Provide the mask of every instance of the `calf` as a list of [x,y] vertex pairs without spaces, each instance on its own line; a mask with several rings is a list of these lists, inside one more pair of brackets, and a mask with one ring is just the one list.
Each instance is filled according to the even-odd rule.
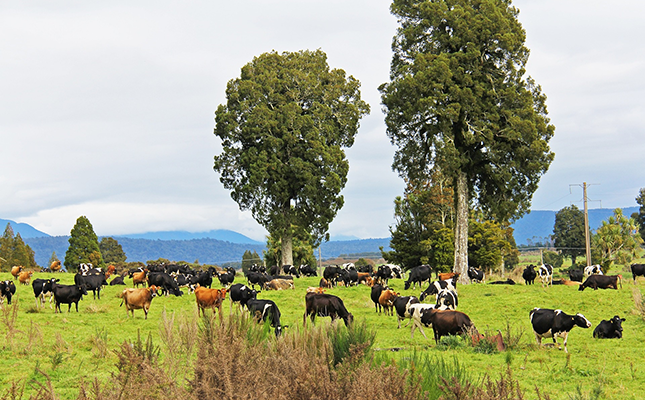
[[147,282],[147,275],[148,271],[144,269],[144,271],[137,272],[133,272],[132,275],[133,283],[134,287],[138,287],[140,284],[145,286]]
[[384,310],[386,315],[393,315],[394,302],[398,296],[398,294],[392,290],[387,289],[382,291],[379,297],[379,303]]
[[549,264],[543,264],[539,267],[537,272],[541,280],[542,286],[547,286],[552,285],[553,275],[553,267]]
[[468,273],[469,279],[473,282],[475,282],[480,283],[484,281],[485,276],[483,271],[471,267],[468,269]]
[[616,315],[608,321],[603,319],[593,331],[593,337],[601,339],[622,338],[622,333],[623,331],[622,324],[625,320],[625,318],[621,318]]
[[25,285],[29,285],[33,272],[31,271],[23,271],[19,273],[18,277],[19,283]]
[[201,311],[202,315],[205,316],[205,308],[211,308],[214,314],[216,307],[219,312],[220,323],[222,320],[222,314],[221,307],[222,303],[225,299],[227,289],[211,289],[199,286],[195,290],[195,295],[196,301],[198,308],[198,317]]
[[408,290],[412,284],[413,289],[418,283],[420,289],[423,282],[430,281],[430,277],[431,273],[430,267],[427,265],[422,265],[417,267],[412,268],[409,272],[408,279],[404,285],[404,289]]
[[404,319],[411,319],[410,306],[414,304],[418,304],[420,303],[419,299],[414,296],[405,296],[403,297],[398,297],[394,300],[393,305],[396,312],[398,324],[398,329],[402,328],[401,327],[401,321]]
[[634,283],[635,282],[637,276],[641,276],[645,277],[645,264],[632,264],[631,267],[632,275]]
[[53,283],[52,287],[55,303],[55,313],[59,313],[63,311],[61,311],[60,304],[68,304],[68,312],[70,312],[72,303],[75,304],[76,310],[78,313],[78,303],[82,298],[82,296],[88,294],[86,290],[85,285],[80,284],[70,285],[61,285],[57,283]]
[[6,298],[9,305],[11,305],[13,295],[14,295],[16,291],[16,287],[13,281],[12,281],[6,280],[8,281],[0,281],[0,304],[2,304],[5,298]]
[[606,275],[590,275],[579,288],[579,291],[583,291],[587,287],[593,288],[594,290],[601,289],[607,289],[612,288],[618,290],[618,283],[622,287],[621,275],[608,276]]
[[353,315],[346,309],[342,300],[338,297],[333,295],[327,294],[307,293],[305,296],[306,309],[303,318],[303,327],[306,323],[306,318],[309,316],[313,324],[316,316],[325,317],[329,316],[333,321],[339,318],[343,319],[347,327],[353,322]]
[[573,327],[578,326],[585,329],[591,327],[591,322],[579,313],[575,315],[569,315],[560,310],[534,308],[529,315],[538,346],[542,346],[542,338],[552,338],[555,346],[557,337],[563,338],[564,351],[568,353],[567,346],[567,341],[568,335]]
[[262,321],[263,322],[269,320],[271,325],[275,330],[275,336],[279,337],[281,334],[283,326],[281,326],[280,318],[281,316],[280,312],[276,304],[271,300],[259,299],[254,298],[247,301],[247,307],[251,313],[258,322]]
[[332,288],[332,283],[323,277],[320,281],[319,283],[319,287],[322,288]]
[[525,281],[526,286],[527,285],[532,285],[537,276],[534,265],[528,265],[524,270],[522,276]]
[[134,319],[134,309],[143,309],[146,320],[149,311],[152,299],[158,294],[155,286],[147,288],[130,288],[124,289],[122,293],[118,297],[122,298],[121,306],[126,305],[126,313],[129,317],[131,311],[133,317]]
[[52,299],[53,294],[52,287],[59,279],[50,278],[52,279],[36,279],[32,282],[32,286],[36,302],[37,309],[40,305],[44,307],[45,296],[49,297],[49,301],[50,309],[52,309]]

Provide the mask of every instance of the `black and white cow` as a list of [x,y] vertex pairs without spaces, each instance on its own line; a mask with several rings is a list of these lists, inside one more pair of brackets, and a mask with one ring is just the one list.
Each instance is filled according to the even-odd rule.
[[230,311],[232,312],[233,303],[237,303],[243,310],[247,305],[247,301],[255,297],[256,299],[257,291],[243,284],[238,283],[232,285],[228,290],[230,302]]
[[416,304],[410,304],[408,311],[411,315],[412,322],[411,333],[411,337],[413,340],[414,330],[419,329],[423,336],[427,339],[427,337],[422,327],[430,327],[429,317],[430,311],[435,309],[436,305],[434,304],[427,304],[420,303]]
[[609,320],[602,320],[597,327],[593,330],[593,337],[601,339],[622,338],[623,329],[622,324],[625,320],[625,318],[621,318],[617,315]]
[[398,328],[401,329],[401,321],[405,319],[410,319],[413,317],[410,313],[410,306],[413,304],[419,304],[420,302],[418,298],[414,296],[404,296],[402,297],[398,297],[393,301],[393,306],[396,312],[398,323]]
[[235,271],[232,267],[228,267],[225,271],[226,272],[218,273],[217,275],[218,279],[223,286],[228,287],[234,282],[235,276]]
[[454,277],[447,280],[442,280],[436,281],[429,285],[427,289],[422,292],[419,297],[420,300],[424,302],[425,298],[431,295],[438,295],[440,291],[445,290],[443,289],[448,289],[456,291],[456,284],[457,280]]
[[389,267],[391,271],[391,278],[402,279],[405,277],[402,268],[398,265],[388,264]]
[[458,305],[458,299],[457,292],[452,289],[442,289],[437,295],[436,308],[440,310],[449,310],[447,309],[455,310]]
[[296,267],[292,265],[284,265],[283,264],[282,269],[285,274],[294,275],[298,278],[300,277],[300,273]]
[[82,275],[86,275],[92,268],[93,270],[93,265],[90,263],[81,263],[78,268],[78,272]]
[[50,309],[52,309],[52,302],[53,296],[52,285],[60,280],[53,278],[49,279],[35,279],[32,282],[32,286],[36,302],[37,309],[40,305],[44,307],[45,296],[49,297],[49,301]]
[[553,267],[549,264],[544,264],[540,265],[537,272],[539,277],[540,277],[541,281],[543,287],[546,286],[552,285],[553,277]]
[[252,316],[259,322],[263,322],[269,320],[270,324],[275,330],[275,336],[278,337],[282,334],[282,328],[287,326],[282,326],[280,320],[281,314],[276,304],[272,300],[251,298],[253,299],[248,299],[246,304]]
[[553,343],[557,345],[556,338],[559,337],[563,338],[564,351],[568,353],[567,346],[567,341],[568,335],[572,328],[576,326],[583,328],[588,328],[592,325],[590,321],[586,319],[583,315],[579,313],[575,315],[569,315],[560,310],[535,308],[530,311],[529,316],[538,345],[542,345],[542,338],[553,338]]
[[316,269],[308,265],[309,264],[303,264],[305,265],[300,265],[299,270],[301,275],[308,277],[313,277],[318,276]]
[[387,285],[389,281],[392,277],[392,271],[389,265],[385,264],[378,267],[376,272],[373,276],[376,282]]
[[471,267],[469,267],[468,271],[468,275],[471,281],[473,282],[480,283],[484,281],[485,276],[484,272],[475,268]]
[[632,264],[631,266],[632,276],[635,283],[637,276],[641,276],[645,277],[645,264]]
[[412,286],[413,289],[418,283],[420,289],[423,282],[430,281],[431,275],[431,270],[429,265],[423,265],[416,267],[412,268],[409,272],[408,278],[404,285],[404,289],[407,290]]
[[588,266],[584,268],[584,274],[585,278],[595,274],[598,275],[603,275],[602,268],[600,265],[597,264],[595,265]]
[[323,271],[323,276],[325,280],[329,282],[332,286],[336,286],[337,282],[342,270],[342,268],[338,266],[327,266]]
[[535,283],[534,282],[537,276],[537,272],[535,270],[535,266],[531,264],[524,269],[522,276],[525,281],[526,286],[527,285],[531,285]]
[[16,287],[13,281],[6,280],[8,281],[0,281],[0,303],[1,305],[5,298],[6,298],[9,305],[11,305],[13,295],[16,293]]

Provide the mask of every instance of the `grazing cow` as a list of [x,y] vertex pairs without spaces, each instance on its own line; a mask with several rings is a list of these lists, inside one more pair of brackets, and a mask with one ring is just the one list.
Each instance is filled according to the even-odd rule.
[[404,319],[411,319],[410,306],[414,304],[419,304],[420,302],[418,298],[414,296],[405,296],[403,297],[398,297],[394,300],[393,305],[396,312],[398,324],[398,329],[402,328],[401,327],[401,321]]
[[269,281],[264,284],[264,288],[267,290],[281,290],[294,289],[294,286],[293,281],[284,279],[271,279],[273,280]]
[[594,290],[601,289],[607,289],[612,288],[617,290],[619,282],[622,289],[622,276],[620,275],[609,276],[605,275],[590,275],[585,281],[579,288],[579,291],[583,291],[587,287],[593,288]]
[[148,276],[148,282],[149,286],[156,286],[161,292],[167,296],[170,294],[177,296],[181,296],[183,294],[179,288],[178,283],[168,274],[164,272],[151,272]]
[[133,283],[134,287],[138,287],[140,284],[145,286],[148,280],[147,276],[148,272],[148,270],[147,269],[139,272],[133,272],[132,275]]
[[332,283],[324,278],[321,278],[320,282],[319,283],[319,287],[322,288],[332,288]]
[[298,270],[295,266],[291,265],[284,265],[283,264],[282,269],[285,274],[294,275],[298,278],[300,277],[300,274]]
[[50,309],[52,309],[52,300],[53,296],[52,285],[59,281],[58,279],[53,278],[49,279],[33,279],[32,285],[37,307],[42,306],[44,307],[45,296],[49,297],[49,301]]
[[371,281],[373,282],[369,273],[357,272],[357,283],[359,284],[364,283],[369,286],[369,281]]
[[6,298],[9,305],[11,305],[12,298],[16,291],[16,287],[13,281],[6,280],[8,281],[0,281],[0,304],[2,304],[5,298]]
[[569,315],[560,310],[535,308],[530,311],[530,319],[538,345],[541,346],[542,338],[552,338],[555,346],[557,336],[564,339],[563,344],[565,353],[568,352],[567,347],[567,341],[568,335],[573,327],[578,326],[585,329],[591,327],[592,323],[579,313],[575,315]]
[[452,310],[444,310],[430,309],[423,312],[420,322],[426,326],[432,325],[435,341],[437,344],[442,336],[452,335],[467,334],[470,330],[474,330],[475,335],[478,336],[474,325],[468,316],[463,312]]
[[456,291],[456,286],[457,282],[456,278],[450,278],[452,279],[441,281],[436,281],[429,285],[429,287],[421,293],[419,297],[420,301],[424,301],[427,296],[431,295],[438,295],[441,290],[446,289],[450,289]]
[[450,309],[455,310],[458,305],[458,299],[457,292],[453,290],[449,289],[442,289],[437,295],[436,309],[445,310]]
[[243,284],[238,283],[233,285],[228,289],[230,301],[230,312],[232,312],[233,303],[236,303],[242,307],[242,309],[247,306],[247,302],[248,300],[256,297],[257,291],[254,290]]
[[96,299],[98,294],[98,298],[100,301],[100,292],[103,286],[107,286],[108,284],[104,274],[88,275],[84,276],[78,273],[74,277],[75,284],[80,285],[84,285],[87,291],[92,291],[95,299]]
[[552,285],[553,275],[553,267],[549,264],[543,264],[538,267],[538,274],[541,280],[542,286],[547,286]]
[[190,285],[193,286],[199,285],[199,286],[211,288],[213,280],[213,273],[210,269],[209,271],[200,271],[195,275],[190,277]]
[[382,284],[383,283],[387,284],[389,280],[392,276],[392,271],[389,265],[385,264],[387,265],[382,265],[377,268],[377,272],[375,273],[373,277],[375,281]]
[[537,272],[535,270],[535,266],[533,265],[528,265],[524,270],[522,276],[525,281],[525,285],[530,285],[534,284],[534,280],[535,280],[537,276]]
[[234,269],[230,267],[225,272],[217,274],[218,279],[223,286],[228,287],[234,282],[235,276],[236,274]]
[[584,277],[584,272],[582,269],[576,268],[573,268],[569,269],[568,274],[570,278],[571,281],[582,282]]
[[341,274],[342,268],[341,268],[337,266],[327,266],[323,271],[323,278],[328,281],[331,285],[332,286],[336,286],[336,283],[339,276]]
[[18,275],[18,279],[20,283],[20,284],[27,285],[29,285],[32,277],[33,273],[32,271],[23,271]]
[[268,319],[270,321],[270,325],[275,329],[275,336],[279,337],[281,334],[283,326],[281,325],[280,318],[281,314],[276,304],[271,300],[260,299],[252,298],[247,301],[247,307],[251,313],[258,322],[263,322]]
[[358,273],[355,268],[354,268],[347,270],[343,270],[341,273],[342,279],[345,284],[346,287],[359,285],[358,284]]
[[200,313],[200,310],[202,314],[205,318],[205,308],[211,308],[214,314],[216,307],[219,311],[220,323],[222,320],[222,314],[221,307],[222,303],[225,299],[226,294],[227,290],[225,288],[221,289],[212,289],[199,286],[195,289],[195,295],[196,301],[198,308],[198,317]]
[[346,309],[342,300],[338,297],[333,295],[327,294],[307,293],[305,296],[306,310],[303,316],[303,327],[306,323],[306,319],[309,315],[313,324],[316,316],[325,317],[330,316],[333,322],[335,319],[342,318],[344,321],[346,326],[349,326],[353,321],[353,315]]
[[18,278],[19,274],[22,272],[23,268],[23,266],[13,266],[11,269],[11,273],[14,278],[14,280]]
[[494,284],[498,285],[502,284],[511,285],[515,285],[516,283],[515,281],[510,278],[506,279],[508,280],[500,281],[499,280],[497,281],[489,282],[489,284]]
[[124,278],[121,276],[117,276],[113,278],[109,283],[110,286],[119,285],[125,285]]
[[386,315],[393,315],[394,311],[393,310],[394,302],[398,296],[398,294],[392,290],[388,289],[382,291],[379,297],[379,303],[384,310]]
[[601,339],[622,338],[622,333],[623,331],[622,324],[625,320],[625,318],[621,318],[616,315],[608,321],[603,319],[593,331],[593,337]]
[[485,275],[483,271],[470,267],[468,270],[468,274],[469,278],[472,282],[476,282],[479,283],[483,282]]
[[599,275],[603,275],[602,269],[600,265],[596,264],[597,265],[588,266],[584,268],[584,274],[585,278],[595,274]]
[[72,303],[76,304],[75,305],[77,313],[78,311],[78,303],[82,298],[82,296],[88,294],[84,285],[74,284],[76,285],[62,285],[57,283],[53,283],[52,287],[55,303],[55,313],[59,313],[63,311],[61,311],[60,304],[68,304],[68,312],[70,312]]
[[249,271],[246,275],[248,282],[252,287],[254,289],[255,289],[255,285],[259,285],[261,289],[269,280],[270,280],[267,275],[266,275],[262,273]]
[[155,285],[148,288],[126,288],[119,296],[122,300],[120,306],[126,305],[126,313],[129,317],[132,312],[132,318],[134,318],[134,309],[143,309],[147,321],[147,316],[149,311],[152,299],[157,295],[157,291]]
[[300,266],[299,269],[300,274],[307,277],[314,277],[318,276],[316,269],[306,264]]
[[379,313],[382,311],[380,302],[379,301],[381,293],[387,288],[382,285],[377,283],[372,286],[371,290],[371,294],[370,296],[375,305],[375,311]]
[[51,272],[57,272],[61,270],[62,266],[62,264],[60,260],[56,260],[51,263],[49,268]]
[[435,304],[430,304],[416,303],[408,306],[408,312],[411,316],[412,322],[411,333],[411,337],[413,340],[414,331],[418,328],[426,340],[427,338],[422,326],[430,327],[431,325],[428,319],[429,313],[430,310],[434,310],[436,306]]
[[438,273],[438,280],[445,281],[452,278],[455,278],[455,283],[460,275],[461,274],[454,272],[448,272],[444,273]]
[[420,289],[423,282],[430,281],[431,276],[431,271],[429,265],[422,265],[417,267],[412,268],[409,272],[408,279],[404,285],[404,289],[408,290],[412,284],[413,289],[418,283]]
[[641,276],[645,277],[645,264],[632,264],[631,267],[632,275],[634,283],[635,282],[637,276]]

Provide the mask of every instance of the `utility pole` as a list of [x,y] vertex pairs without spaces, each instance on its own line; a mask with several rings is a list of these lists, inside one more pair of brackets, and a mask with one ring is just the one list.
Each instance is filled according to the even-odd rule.
[[584,210],[585,228],[586,250],[586,265],[589,266],[591,265],[591,259],[590,238],[589,226],[588,215],[588,209],[587,204],[588,200],[587,195],[587,186],[586,182],[583,182],[583,192]]

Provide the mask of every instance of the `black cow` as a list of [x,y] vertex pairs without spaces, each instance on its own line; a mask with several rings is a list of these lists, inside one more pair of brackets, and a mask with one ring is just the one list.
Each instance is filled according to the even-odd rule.
[[584,273],[582,269],[576,268],[571,268],[568,270],[568,274],[570,278],[570,280],[578,282],[582,282],[584,277]]
[[252,298],[247,301],[247,307],[252,315],[259,321],[265,322],[268,319],[271,325],[275,330],[275,336],[279,337],[281,334],[283,326],[281,326],[280,319],[281,314],[276,304],[271,300],[269,300]]
[[619,282],[622,289],[621,275],[607,276],[609,275],[590,275],[579,288],[579,291],[583,291],[587,287],[593,288],[594,290],[601,289],[607,289],[612,288],[618,290],[618,284]]
[[1,304],[5,297],[6,298],[9,305],[11,305],[12,298],[16,291],[16,287],[13,281],[6,280],[8,281],[4,281],[0,282],[0,302]]
[[301,265],[299,268],[300,274],[301,274],[308,277],[313,277],[318,276],[317,273],[316,268],[314,268],[306,264],[305,265]]
[[442,336],[466,334],[472,329],[476,335],[476,330],[468,315],[460,311],[450,310],[425,309],[421,310],[420,323],[425,326],[432,326],[434,333],[435,342],[438,343]]
[[119,276],[114,277],[109,283],[110,286],[119,285],[125,285],[124,278],[125,277]]
[[406,296],[402,297],[398,297],[393,301],[393,306],[396,312],[398,323],[399,330],[401,326],[401,321],[404,319],[411,319],[412,317],[410,310],[410,305],[415,304],[419,304],[420,302],[418,298],[414,296]]
[[332,286],[336,286],[339,275],[341,274],[342,268],[341,268],[337,266],[328,266],[324,269],[323,274],[323,278],[329,282]]
[[608,321],[603,319],[593,331],[593,337],[601,339],[622,338],[622,333],[623,331],[622,324],[625,320],[625,318],[621,318],[616,315]]
[[76,307],[76,311],[78,312],[78,303],[82,298],[82,296],[88,294],[84,284],[64,285],[54,283],[52,287],[55,303],[55,313],[62,312],[59,304],[68,304],[68,312],[70,312],[72,303],[74,303]]
[[456,285],[457,281],[454,277],[447,280],[436,281],[429,285],[427,289],[422,292],[419,297],[420,300],[424,302],[425,298],[431,295],[438,295],[441,290],[448,289],[456,290]]
[[382,265],[377,268],[377,272],[373,275],[373,277],[377,283],[383,283],[387,284],[390,278],[392,278],[392,271],[389,265]]
[[231,269],[227,269],[226,272],[220,273],[217,275],[218,279],[223,286],[227,287],[231,285],[234,281],[235,277],[235,271],[234,269],[229,267]]
[[103,286],[107,286],[108,284],[105,277],[103,273],[98,274],[84,275],[77,273],[74,278],[75,285],[84,285],[87,291],[93,291],[94,299],[98,298],[100,301],[100,292]]
[[357,268],[357,271],[360,272],[365,273],[369,273],[371,276],[373,273],[373,266],[370,264],[365,264],[367,265],[362,265]]
[[524,270],[522,276],[525,281],[525,285],[530,285],[534,284],[534,280],[535,280],[537,276],[537,272],[535,270],[535,266],[533,265],[528,265]]
[[375,311],[379,313],[382,311],[381,306],[379,302],[380,294],[381,296],[382,291],[386,289],[387,288],[380,284],[374,284],[371,289],[371,300],[374,302],[375,306]]
[[183,294],[179,288],[178,283],[168,274],[164,272],[156,272],[148,274],[148,286],[156,286],[158,290],[161,290],[167,297],[170,293],[176,296],[180,296]]
[[243,284],[238,283],[231,285],[228,291],[230,300],[230,310],[232,313],[232,307],[233,303],[237,303],[243,308],[247,306],[247,301],[250,299],[255,298],[258,292],[254,290]]
[[471,267],[469,267],[468,271],[468,275],[471,281],[479,283],[483,282],[485,276],[484,272],[475,268]]
[[341,317],[344,321],[346,326],[349,326],[353,321],[353,316],[345,307],[343,302],[339,297],[329,294],[307,293],[305,296],[306,310],[303,316],[303,326],[305,325],[307,316],[311,318],[312,323],[314,322],[316,316],[325,317],[329,316],[333,321]]
[[48,296],[49,298],[50,309],[52,309],[52,295],[53,297],[52,285],[60,280],[53,278],[49,279],[35,279],[32,282],[32,286],[36,302],[37,307],[42,306],[44,307],[45,296]]
[[284,265],[283,264],[282,269],[285,274],[294,275],[298,278],[300,277],[300,273],[298,269],[295,266],[291,265]]
[[429,265],[422,265],[417,267],[412,268],[409,272],[408,279],[404,285],[404,289],[408,290],[412,284],[413,289],[418,282],[420,289],[422,284],[422,283],[430,280],[431,276],[431,271]]
[[510,278],[507,278],[509,279],[503,281],[499,280],[497,281],[489,282],[489,284],[494,284],[498,285],[502,284],[509,285],[515,285],[516,283],[515,281]]
[[196,286],[198,284],[203,287],[206,287],[211,288],[212,284],[212,280],[213,274],[209,271],[201,271],[191,277],[190,281],[190,285],[192,286]]
[[247,272],[246,277],[249,283],[252,287],[254,290],[256,284],[260,286],[260,288],[264,287],[265,284],[270,281],[270,278],[266,275],[262,273],[254,272],[251,271]]
[[553,343],[557,345],[556,338],[559,337],[563,338],[564,351],[568,353],[567,346],[567,341],[568,335],[571,329],[576,326],[583,328],[588,328],[592,325],[590,321],[586,319],[583,315],[579,313],[575,315],[569,315],[560,310],[534,308],[529,315],[538,346],[542,346],[542,338],[553,338]]
[[632,264],[631,266],[632,276],[635,283],[637,276],[641,276],[645,277],[645,264]]

